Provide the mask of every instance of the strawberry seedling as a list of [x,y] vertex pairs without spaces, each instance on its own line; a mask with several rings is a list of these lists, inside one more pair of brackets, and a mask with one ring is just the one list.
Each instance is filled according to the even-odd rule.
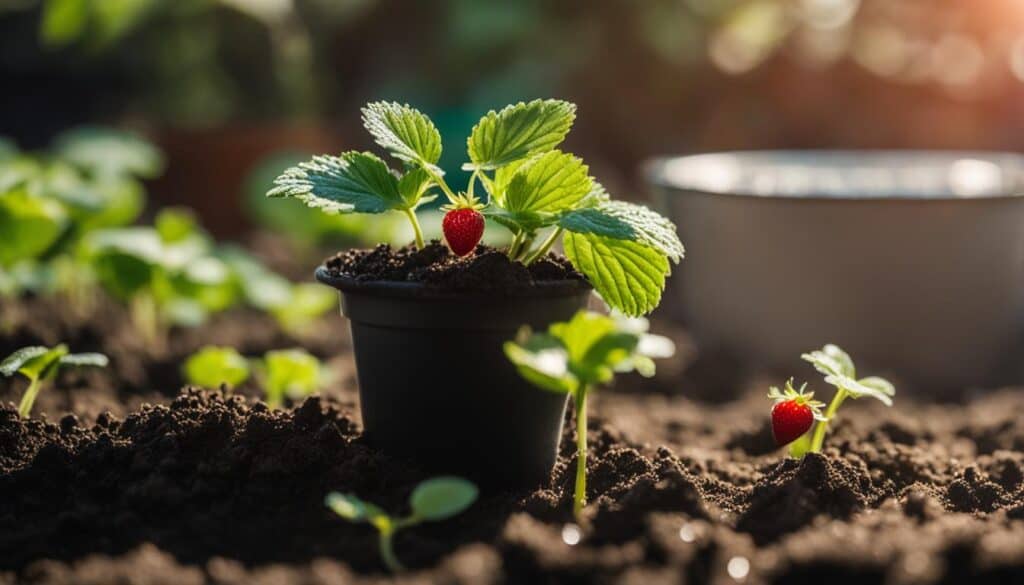
[[352,523],[366,522],[378,529],[380,555],[386,567],[394,573],[405,570],[394,553],[393,539],[397,532],[424,522],[434,522],[448,519],[461,513],[472,505],[478,496],[478,490],[472,482],[456,477],[438,477],[420,482],[409,497],[411,513],[404,517],[392,517],[375,505],[364,501],[352,494],[330,493],[325,499],[325,504],[338,515]]
[[793,379],[789,379],[781,392],[777,387],[771,387],[767,397],[775,401],[771,414],[772,431],[775,442],[780,447],[791,443],[805,434],[811,427],[815,420],[825,421],[820,409],[826,405],[813,399],[813,392],[806,392],[806,383],[798,389],[793,388]]
[[655,366],[652,358],[670,357],[674,352],[674,345],[666,338],[647,333],[648,323],[643,319],[617,319],[594,312],[580,311],[570,321],[551,325],[547,333],[532,333],[527,327],[522,330],[516,340],[507,342],[504,347],[507,356],[523,377],[538,387],[550,391],[569,394],[574,400],[577,435],[577,466],[574,496],[574,514],[579,518],[586,501],[587,416],[587,398],[590,391],[598,385],[610,382],[616,373],[635,371],[646,377],[654,376]]
[[0,374],[6,377],[21,374],[29,380],[29,385],[19,402],[18,413],[23,418],[28,418],[35,400],[44,383],[50,380],[64,367],[92,366],[105,367],[108,363],[108,359],[105,355],[97,353],[88,353],[70,354],[66,345],[61,344],[51,349],[43,346],[32,346],[19,349],[0,362]]
[[[815,369],[825,376],[825,382],[835,387],[836,392],[823,414],[819,411],[824,404],[813,400],[813,393],[805,393],[803,385],[800,390],[794,390],[790,381],[782,393],[773,387],[768,396],[776,402],[772,410],[773,433],[779,445],[790,444],[790,454],[798,458],[809,452],[821,452],[829,423],[834,419],[839,408],[847,398],[857,399],[865,396],[874,398],[891,407],[896,388],[888,380],[875,376],[857,379],[855,364],[848,354],[836,345],[828,344],[821,349],[802,355],[802,359],[811,363]],[[812,434],[807,434],[815,420],[817,424]]]
[[548,99],[515,104],[486,114],[472,130],[467,142],[468,162],[462,168],[470,173],[465,193],[451,189],[438,165],[442,149],[440,132],[426,115],[407,105],[388,102],[371,103],[362,110],[364,124],[377,143],[399,161],[405,171],[397,174],[384,160],[369,152],[348,151],[338,156],[322,155],[290,168],[276,178],[268,197],[291,197],[330,213],[401,213],[411,222],[417,248],[425,245],[416,209],[437,197],[437,189],[448,199],[442,224],[446,240],[455,255],[469,255],[483,236],[484,217],[512,231],[512,241],[506,253],[511,259],[528,265],[543,257],[560,240],[568,258],[613,308],[632,317],[647,313],[658,306],[671,263],[681,261],[684,251],[672,222],[641,205],[612,200],[606,190],[592,178],[583,160],[557,149],[575,121],[576,106],[565,101]]

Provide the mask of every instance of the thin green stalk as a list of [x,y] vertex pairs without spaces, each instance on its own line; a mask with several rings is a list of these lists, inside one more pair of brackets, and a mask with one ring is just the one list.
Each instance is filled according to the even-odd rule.
[[527,234],[529,235],[524,235],[522,243],[518,251],[517,255],[513,259],[517,260],[522,261],[524,257],[528,254],[536,236],[535,234]]
[[575,401],[577,441],[577,466],[575,484],[573,513],[575,517],[579,518],[586,503],[586,471],[587,449],[587,422],[586,401],[588,388],[585,384],[581,384],[574,395]]
[[508,255],[510,259],[515,260],[520,251],[523,241],[523,232],[518,231],[514,233],[513,238],[508,251]]
[[32,380],[22,397],[19,404],[18,409],[19,416],[26,419],[29,418],[34,402],[40,390],[41,386],[40,379],[38,378]]
[[162,352],[165,347],[165,341],[161,319],[156,301],[151,292],[139,292],[132,300],[131,307],[131,314],[133,323],[141,335],[147,347],[154,352]]
[[405,571],[405,567],[400,563],[395,554],[393,544],[393,538],[395,530],[392,528],[384,528],[379,531],[379,545],[381,557],[385,565],[391,572],[396,573]]
[[440,175],[436,173],[433,169],[426,165],[421,166],[428,175],[442,190],[444,192],[450,203],[455,204],[457,199],[455,194]]
[[412,209],[405,209],[403,212],[409,220],[413,228],[415,236],[415,241],[417,249],[423,249],[425,245],[421,228],[415,213]]
[[847,396],[846,390],[840,386],[825,412],[824,415],[827,420],[818,422],[811,441],[810,452],[819,453],[822,448],[828,424],[834,417],[838,409]]
[[527,256],[523,262],[525,265],[529,265],[541,258],[547,253],[562,234],[564,230],[560,226],[554,230],[549,235],[536,250]]

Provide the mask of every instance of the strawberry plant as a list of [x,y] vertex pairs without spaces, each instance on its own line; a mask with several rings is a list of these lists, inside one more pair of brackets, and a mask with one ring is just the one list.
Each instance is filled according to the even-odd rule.
[[[835,387],[836,392],[823,414],[820,409],[825,404],[813,400],[813,393],[804,392],[806,384],[798,390],[793,389],[791,380],[783,392],[773,387],[767,396],[776,402],[772,410],[773,433],[779,446],[790,444],[790,454],[798,458],[809,452],[821,452],[829,423],[834,419],[838,410],[847,398],[871,397],[890,407],[896,390],[893,384],[883,378],[875,376],[857,378],[855,364],[849,355],[836,345],[828,344],[821,349],[801,355],[802,359],[812,364],[816,370],[825,376],[825,382]],[[816,421],[813,434],[807,432]]]
[[468,161],[462,168],[470,173],[466,191],[458,193],[450,187],[437,163],[442,153],[441,135],[428,117],[410,106],[387,102],[370,103],[362,110],[364,125],[377,143],[402,164],[401,174],[371,152],[348,151],[337,156],[321,155],[284,171],[275,181],[269,197],[292,197],[331,213],[402,213],[413,227],[416,247],[424,247],[424,241],[416,210],[435,198],[438,189],[448,201],[443,226],[448,245],[456,255],[470,254],[481,236],[485,217],[512,231],[508,257],[526,264],[536,262],[560,240],[568,258],[613,308],[633,317],[652,311],[659,303],[671,262],[679,262],[684,254],[673,223],[643,206],[612,200],[604,188],[593,179],[582,159],[557,149],[574,123],[577,108],[566,101],[548,99],[515,104],[486,114],[472,130],[467,142]]
[[507,342],[504,347],[507,357],[517,368],[522,376],[536,386],[545,390],[569,394],[574,401],[577,435],[577,465],[574,496],[574,513],[578,518],[586,502],[587,419],[587,399],[589,392],[598,385],[610,382],[616,373],[635,371],[646,377],[654,376],[655,366],[652,358],[670,357],[674,352],[674,346],[669,339],[647,333],[648,323],[643,319],[619,319],[589,311],[580,311],[570,321],[551,325],[546,333],[534,333],[524,327],[515,341]]
[[19,415],[24,418],[28,418],[35,400],[44,383],[52,379],[61,368],[68,367],[90,366],[105,367],[109,361],[105,355],[97,353],[70,354],[66,345],[61,344],[51,349],[43,346],[30,346],[19,349],[0,362],[0,373],[7,378],[19,373],[29,380],[29,385],[22,396],[18,408]]
[[393,572],[402,572],[404,568],[394,553],[393,538],[398,531],[415,526],[421,523],[446,520],[463,512],[473,504],[478,495],[478,490],[472,482],[456,477],[438,477],[423,481],[416,486],[409,498],[410,515],[402,517],[393,517],[374,504],[362,500],[355,495],[332,492],[325,498],[325,504],[339,516],[350,522],[371,524],[378,531],[380,556],[386,567]]

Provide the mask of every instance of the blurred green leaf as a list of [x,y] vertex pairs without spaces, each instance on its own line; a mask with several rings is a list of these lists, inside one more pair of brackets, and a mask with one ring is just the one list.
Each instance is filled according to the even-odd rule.
[[478,495],[478,489],[474,484],[464,479],[456,477],[438,477],[424,481],[417,485],[410,497],[410,504],[414,517],[431,521],[440,521],[454,516],[462,512],[472,505]]
[[234,349],[229,347],[206,346],[190,356],[186,361],[183,367],[183,371],[186,381],[190,384],[206,388],[214,388],[223,383],[230,387],[236,387],[247,379],[250,373],[248,361]]

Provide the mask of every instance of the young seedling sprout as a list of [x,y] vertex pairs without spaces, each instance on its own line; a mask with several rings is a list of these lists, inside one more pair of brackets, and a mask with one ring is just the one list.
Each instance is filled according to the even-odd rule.
[[540,259],[561,239],[567,257],[613,308],[627,315],[640,316],[657,307],[671,263],[681,261],[684,251],[672,222],[643,206],[612,200],[606,190],[590,176],[588,167],[579,158],[555,148],[565,139],[575,119],[576,106],[565,101],[549,99],[516,104],[486,114],[472,130],[467,142],[468,161],[462,169],[470,173],[465,193],[453,190],[438,165],[442,149],[440,133],[428,117],[412,107],[390,102],[372,102],[362,110],[364,125],[377,143],[401,163],[405,173],[394,172],[384,160],[369,152],[348,151],[338,156],[323,155],[285,170],[274,182],[269,197],[291,197],[330,213],[369,213],[400,212],[410,221],[418,249],[425,245],[416,209],[435,198],[438,189],[447,200],[442,227],[448,247],[458,256],[470,255],[483,235],[486,217],[513,232],[508,257],[528,265]]
[[279,408],[286,397],[294,400],[315,393],[326,381],[322,366],[316,357],[301,349],[271,350],[261,359],[248,360],[232,348],[206,346],[188,358],[182,370],[186,383],[211,389],[225,383],[230,389],[246,381],[254,369],[263,388],[267,404],[272,408]]
[[[875,376],[857,379],[855,365],[849,355],[836,345],[830,344],[819,350],[801,355],[802,359],[809,362],[825,377],[825,381],[836,388],[836,392],[825,411],[820,413],[824,404],[813,400],[813,393],[804,393],[806,383],[798,390],[794,389],[790,380],[782,392],[773,387],[767,396],[776,402],[772,410],[773,433],[779,446],[790,444],[790,454],[798,458],[809,452],[821,452],[829,423],[834,419],[839,408],[847,398],[872,397],[891,407],[896,388],[888,380]],[[816,420],[817,425],[812,434],[807,433]]]
[[108,359],[105,355],[97,353],[88,353],[70,354],[66,345],[61,344],[51,349],[43,346],[32,346],[19,349],[0,362],[0,374],[8,378],[19,372],[29,380],[29,385],[22,397],[18,407],[18,413],[23,418],[28,418],[35,400],[44,383],[53,378],[62,367],[92,366],[105,367],[108,363]]
[[508,341],[504,347],[507,356],[524,378],[540,388],[550,391],[569,394],[574,399],[577,434],[577,466],[574,496],[574,515],[579,517],[586,502],[587,414],[587,398],[590,391],[598,385],[610,382],[616,373],[635,371],[646,377],[653,376],[656,368],[652,358],[670,357],[674,352],[674,346],[669,339],[647,333],[648,323],[643,319],[618,319],[590,311],[580,311],[570,321],[551,325],[547,333],[532,333],[527,327],[522,330],[515,341]]
[[209,388],[213,388],[223,384],[229,389],[236,387],[246,381],[250,375],[249,361],[234,349],[229,347],[206,346],[190,356],[185,362],[182,369],[183,376],[189,384]]
[[376,528],[379,534],[379,552],[385,565],[392,573],[405,570],[394,553],[393,539],[397,532],[424,522],[433,522],[445,520],[461,513],[472,505],[478,496],[478,489],[472,482],[456,477],[437,477],[422,482],[416,486],[409,499],[411,513],[404,517],[392,517],[375,505],[364,501],[352,494],[331,493],[326,497],[325,504],[341,517],[353,523],[365,522]]

